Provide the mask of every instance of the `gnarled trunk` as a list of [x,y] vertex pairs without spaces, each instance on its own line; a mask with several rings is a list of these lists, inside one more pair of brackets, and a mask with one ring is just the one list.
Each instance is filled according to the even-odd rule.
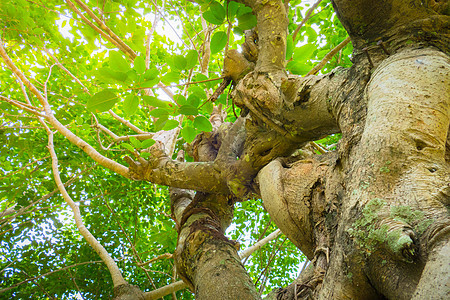
[[[231,75],[237,81],[233,101],[242,108],[241,118],[218,139],[216,153],[208,158],[208,172],[218,180],[217,189],[199,188],[209,193],[188,209],[190,218],[196,213],[202,213],[196,227],[183,222],[177,251],[182,274],[195,290],[199,299],[209,299],[205,292],[215,285],[210,276],[200,278],[194,267],[194,261],[208,270],[218,270],[222,261],[231,262],[238,269],[223,267],[238,280],[230,280],[236,299],[252,299],[256,296],[238,262],[231,246],[216,246],[224,242],[221,212],[227,210],[226,197],[242,199],[252,192],[260,195],[269,214],[282,231],[313,263],[291,286],[278,292],[278,299],[446,299],[449,295],[450,250],[449,237],[450,172],[449,151],[450,102],[449,17],[442,14],[446,3],[392,0],[387,2],[336,0],[332,3],[354,44],[354,65],[349,69],[337,69],[324,76],[295,77],[285,75],[283,63],[275,53],[286,46],[286,6],[280,1],[241,1],[251,6],[258,19],[258,57],[253,71]],[[343,133],[336,152],[295,159],[287,157],[306,142],[337,132]],[[218,253],[219,261],[206,256],[213,252]],[[189,250],[192,243],[199,247]],[[209,201],[216,203],[213,210]],[[205,163],[193,167],[203,168]]]

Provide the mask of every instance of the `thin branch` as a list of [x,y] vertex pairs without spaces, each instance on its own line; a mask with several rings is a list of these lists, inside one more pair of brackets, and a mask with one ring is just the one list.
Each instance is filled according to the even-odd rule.
[[320,3],[323,0],[319,0],[311,7],[310,7],[305,16],[301,22],[297,27],[292,36],[294,43],[296,38],[296,37],[298,33],[302,27],[308,20],[310,17],[312,13],[317,7]]
[[89,91],[85,85],[75,76],[66,68],[62,65],[56,57],[45,47],[43,47],[43,49],[55,62],[60,69],[61,69],[79,84],[87,94],[90,94]]
[[255,283],[256,286],[257,284],[261,278],[268,270],[272,262],[276,255],[279,251],[287,239],[287,237],[285,237],[285,238],[282,242],[279,247],[275,249],[275,248],[273,249],[265,268],[264,269],[261,273],[259,277]]
[[167,23],[172,30],[181,42],[188,48],[189,48],[183,40],[179,35],[177,31],[165,17],[164,14],[162,14],[158,8],[158,7],[154,0],[151,0],[151,1],[155,7],[155,8],[157,11],[163,18]]
[[148,133],[140,129],[136,126],[134,125],[130,122],[121,117],[116,114],[111,110],[109,110],[108,113],[114,118],[132,130],[139,134],[144,134]]
[[0,181],[5,179],[17,173],[22,171],[31,165],[43,160],[44,160],[51,157],[50,156],[46,156],[44,157],[39,159],[35,159],[35,160],[27,164],[21,168],[17,170],[6,175],[7,176],[0,177]]
[[[23,207],[16,212],[14,210],[14,215],[13,215],[9,217],[3,219],[5,220],[0,220],[1,222],[5,221],[6,222],[0,225],[0,229],[7,225],[8,224],[14,219],[21,215],[25,214],[26,213],[30,213],[34,211],[39,210],[38,208],[34,208],[34,209],[30,211],[26,211],[30,208],[34,206],[38,203],[42,201],[44,201],[48,199],[58,192],[57,188],[51,192],[31,203],[25,207]],[[93,168],[89,168],[80,172],[80,173],[75,175],[67,181],[63,186],[67,187],[73,183],[77,178],[78,177],[84,173],[92,169]],[[54,207],[56,206],[51,206]]]
[[133,61],[136,56],[137,56],[135,52],[124,42],[101,20],[92,12],[88,6],[81,1],[79,0],[74,0],[95,22],[99,25],[101,29],[108,33],[120,46],[118,47],[121,49],[125,49],[123,50]]
[[[71,208],[73,212],[76,225],[79,231],[84,238],[93,249],[94,249],[104,262],[108,268],[112,278],[115,287],[127,283],[124,279],[115,261],[111,257],[106,250],[90,232],[86,227],[83,222],[79,208],[67,192],[62,182],[59,174],[58,165],[58,159],[56,153],[54,149],[53,140],[53,134],[47,127],[48,139],[48,149],[52,158],[52,167],[54,178],[59,189],[64,199]],[[42,122],[44,126],[45,123]]]
[[316,150],[320,152],[320,154],[324,154],[328,152],[328,150],[323,147],[315,142],[310,142],[310,145]]
[[23,281],[15,284],[9,287],[0,290],[0,294],[5,292],[30,281],[36,280],[49,275],[75,267],[82,265],[94,263],[103,263],[103,261],[99,260],[101,261],[91,261],[74,264],[63,268],[46,273]]
[[351,41],[350,37],[348,37],[345,39],[333,49],[328,53],[325,56],[316,66],[307,73],[307,75],[314,75],[318,73],[326,64],[329,60],[331,60],[334,55],[342,49]]
[[55,118],[49,104],[46,99],[27,78],[15,65],[8,56],[1,42],[0,43],[0,55],[4,60],[6,64],[10,69],[22,82],[38,99],[44,108],[45,114],[45,119],[60,133],[68,139],[73,144],[80,148],[93,159],[98,163],[125,177],[128,177],[128,168],[102,155],[90,145],[82,139],[77,136]]
[[[77,15],[78,14],[83,21],[97,32],[107,40],[117,47],[123,52],[132,60],[136,57],[136,53],[124,43],[118,37],[114,35],[117,39],[113,38],[113,36],[104,32],[101,28],[97,27],[95,24],[88,20],[74,4],[71,0],[66,0],[66,2],[70,9],[74,11]],[[110,29],[105,25],[104,25],[107,29],[103,28],[106,30]],[[99,21],[104,24],[101,20]],[[76,0],[75,1],[78,3]]]
[[32,108],[27,104],[22,102],[5,97],[1,95],[0,94],[0,99],[1,99],[20,109],[22,109],[36,116],[41,117],[46,117],[37,111],[41,110],[39,109],[31,106]]
[[138,264],[138,266],[144,266],[150,264],[155,261],[162,259],[169,259],[173,257],[173,254],[169,253],[164,253],[145,262]]
[[[140,266],[142,264],[142,260],[137,252],[135,247],[125,230],[119,221],[117,223],[125,237],[129,243],[135,259],[138,266],[143,270],[147,277],[147,278],[154,288],[156,289],[156,287],[154,283],[146,269]],[[106,201],[104,202],[108,209],[110,211],[114,218],[118,218],[117,217],[115,213],[108,203]]]
[[243,250],[239,255],[241,259],[244,259],[248,257],[254,252],[258,250],[263,246],[269,242],[275,239],[281,234],[281,230],[279,229],[276,230],[270,234],[265,238],[259,241],[253,245]]
[[188,287],[182,280],[178,281],[152,291],[144,293],[144,299],[147,300],[153,300],[158,299],[177,291],[184,289]]

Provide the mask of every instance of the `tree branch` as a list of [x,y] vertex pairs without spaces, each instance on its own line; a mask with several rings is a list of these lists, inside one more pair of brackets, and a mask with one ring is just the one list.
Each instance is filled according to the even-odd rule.
[[46,273],[23,281],[15,284],[9,287],[0,290],[0,294],[5,292],[14,288],[30,281],[33,281],[49,275],[75,267],[87,264],[96,263],[102,263],[104,262],[100,260],[98,261],[91,261],[74,264],[60,269],[49,272]]
[[36,96],[43,107],[45,112],[44,118],[60,133],[68,139],[73,144],[81,149],[99,164],[110,169],[115,172],[125,177],[128,177],[128,168],[102,155],[85,141],[74,134],[66,127],[57,120],[54,116],[50,106],[45,97],[41,93],[28,79],[15,65],[8,56],[3,46],[3,42],[0,42],[0,55],[4,60],[6,64],[10,69],[31,92]]
[[136,53],[125,43],[102,21],[91,11],[89,7],[79,0],[74,0],[100,27],[100,29],[96,26],[85,17],[75,6],[70,0],[66,0],[66,2],[72,10],[76,12],[87,24],[115,45],[122,51],[132,60],[136,59]]
[[[72,200],[70,196],[67,192],[62,182],[59,174],[58,165],[58,161],[56,153],[54,149],[53,140],[53,134],[47,126],[48,140],[48,149],[52,158],[52,168],[55,180],[59,190],[61,193],[64,199],[71,208],[73,212],[76,225],[79,231],[84,238],[88,243],[97,253],[101,258],[108,268],[113,280],[114,287],[125,284],[127,284],[122,275],[116,263],[111,257],[106,250],[90,232],[85,226],[83,222],[79,208],[76,203]],[[42,122],[44,126],[45,123]]]
[[345,39],[328,53],[325,56],[316,66],[308,72],[306,76],[311,75],[315,75],[325,66],[328,61],[332,59],[333,56],[347,45],[351,40],[351,39],[352,38],[348,37]]
[[321,2],[323,0],[317,0],[319,1],[315,2],[313,6],[309,8],[305,16],[301,22],[297,27],[292,36],[292,38],[295,44],[295,40],[298,33],[302,27],[308,20],[310,17],[312,13],[317,7]]

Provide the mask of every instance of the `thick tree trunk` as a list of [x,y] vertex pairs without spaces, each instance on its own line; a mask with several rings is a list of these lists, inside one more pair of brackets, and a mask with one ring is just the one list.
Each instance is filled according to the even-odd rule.
[[[346,73],[350,76],[341,90],[347,95],[344,99],[334,98],[332,102],[333,111],[343,135],[338,154],[315,157],[284,166],[278,160],[269,164],[258,175],[265,207],[285,234],[313,261],[316,270],[280,293],[282,299],[304,298],[335,299],[448,299],[450,291],[449,231],[450,221],[448,210],[450,202],[450,168],[447,148],[450,120],[450,64],[447,46],[436,40],[420,41],[421,46],[428,43],[440,47],[405,47],[401,42],[408,39],[400,33],[409,32],[411,39],[420,39],[414,29],[402,27],[396,32],[397,36],[390,49],[371,49],[367,55],[356,49],[355,66]],[[355,95],[354,82],[360,82]],[[429,20],[424,20],[421,25],[426,26]]]

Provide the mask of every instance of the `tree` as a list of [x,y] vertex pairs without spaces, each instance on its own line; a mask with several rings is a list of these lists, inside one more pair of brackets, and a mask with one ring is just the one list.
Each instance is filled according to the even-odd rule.
[[[1,232],[2,298],[110,298],[114,287],[114,299],[155,299],[172,293],[172,297],[192,298],[191,293],[179,291],[187,287],[200,299],[260,299],[267,283],[273,290],[266,299],[448,299],[449,293],[450,118],[449,1],[419,1],[319,0],[306,10],[303,1],[260,0],[252,1],[94,1],[66,0],[65,4],[55,1],[6,0],[0,6],[2,28],[0,48],[1,71],[2,156]],[[251,235],[261,242],[238,255],[239,243],[226,237],[225,232],[236,213],[234,236],[258,227]],[[279,230],[263,239],[275,224],[290,241],[266,245],[245,268],[240,259],[279,234]],[[285,274],[301,261],[294,255],[292,243],[311,263],[292,281]],[[155,29],[160,24],[178,28],[179,45]],[[66,202],[73,212],[75,223],[69,220]],[[183,282],[172,282],[175,270]]]

